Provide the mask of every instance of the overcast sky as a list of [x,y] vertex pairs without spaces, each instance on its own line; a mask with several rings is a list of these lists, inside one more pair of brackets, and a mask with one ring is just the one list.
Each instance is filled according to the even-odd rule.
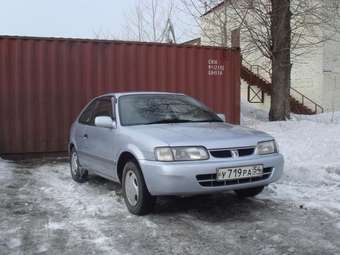
[[112,34],[118,36],[122,33],[126,16],[133,7],[135,0],[41,0],[0,0],[0,34],[5,35],[49,36],[60,37],[74,37],[93,38],[97,33],[106,34]]

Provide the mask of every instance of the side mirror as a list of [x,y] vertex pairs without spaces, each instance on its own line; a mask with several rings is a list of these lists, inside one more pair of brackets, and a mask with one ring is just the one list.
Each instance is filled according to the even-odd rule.
[[105,128],[109,128],[111,129],[116,127],[116,122],[111,119],[111,117],[105,116],[99,116],[95,118],[95,126]]
[[221,113],[218,113],[217,116],[225,122],[226,122],[226,119],[225,114]]

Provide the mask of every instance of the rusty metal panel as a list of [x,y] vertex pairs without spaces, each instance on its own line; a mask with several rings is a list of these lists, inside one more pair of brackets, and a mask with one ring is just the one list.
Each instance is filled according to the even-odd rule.
[[225,113],[228,121],[239,124],[240,104],[240,55],[238,49],[226,49],[210,47],[201,47],[185,45],[173,45],[154,43],[143,43],[116,41],[73,39],[16,37],[2,36],[0,40],[0,153],[5,154],[18,153],[51,152],[66,151],[70,125],[85,104],[93,97],[110,92],[141,91],[159,91],[182,92],[199,99],[219,113]]

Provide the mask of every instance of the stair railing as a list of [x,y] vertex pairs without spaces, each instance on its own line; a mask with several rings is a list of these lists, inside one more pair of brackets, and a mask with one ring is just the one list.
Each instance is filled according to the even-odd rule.
[[[318,104],[314,101],[297,90],[291,87],[290,90],[290,95],[297,100],[303,104],[301,105],[303,105],[311,109],[314,109],[314,114],[322,113],[324,112],[324,108],[320,105]],[[296,98],[298,97],[291,95],[294,94],[298,96],[301,100],[299,100]]]
[[245,60],[243,58],[242,63],[242,65],[246,67],[249,70],[255,74],[260,78],[263,79],[268,82],[269,81],[271,80],[271,71],[269,71],[260,65],[257,65],[251,64]]
[[[310,109],[315,114],[322,113],[324,112],[324,108],[320,105],[308,97],[306,96],[296,89],[291,87],[290,90],[290,96],[295,99],[299,102],[304,106]],[[266,81],[271,84],[272,83],[267,80],[271,80],[271,76],[269,72],[266,69],[259,65],[253,65],[243,59],[242,60],[242,65],[245,67],[260,78]],[[269,78],[264,78],[264,77],[263,73],[267,74]]]

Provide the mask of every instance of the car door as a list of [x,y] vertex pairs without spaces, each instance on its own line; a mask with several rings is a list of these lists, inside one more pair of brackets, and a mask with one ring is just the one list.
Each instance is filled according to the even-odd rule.
[[93,125],[93,118],[95,107],[97,102],[93,101],[84,109],[80,116],[76,125],[77,125],[75,131],[75,138],[77,146],[78,158],[81,165],[81,166],[85,168],[89,168],[89,160],[90,160],[87,154],[87,128],[91,125]]
[[98,99],[95,108],[94,113],[92,117],[92,121],[93,125],[89,125],[86,130],[86,153],[88,156],[89,163],[89,168],[94,171],[109,178],[113,179],[114,153],[114,142],[115,138],[116,130],[115,128],[110,128],[98,127],[94,125],[95,119],[97,117],[110,117],[113,121],[115,118],[113,108],[113,101],[111,97],[104,97]]

